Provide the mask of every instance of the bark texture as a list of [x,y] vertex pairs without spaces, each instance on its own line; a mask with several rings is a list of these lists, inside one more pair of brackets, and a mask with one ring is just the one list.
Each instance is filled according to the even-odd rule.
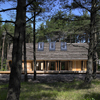
[[[34,80],[36,80],[36,54],[35,41],[35,22],[36,12],[34,12],[34,16],[33,27],[34,25],[33,32],[33,40],[34,38],[33,45],[33,52],[34,64]],[[36,3],[36,0],[35,1]]]
[[27,65],[26,58],[27,60],[26,55],[26,34],[24,32],[24,80],[26,83],[28,79],[27,78]]
[[85,78],[85,82],[86,82],[90,83],[92,80],[92,74],[93,70],[92,72],[93,64],[95,69],[95,63],[93,63],[95,55],[94,50],[95,52],[94,47],[94,42],[93,38],[94,40],[95,28],[95,24],[96,12],[96,8],[95,10],[96,6],[96,0],[92,0],[92,4],[91,7],[92,5],[91,10],[91,15],[90,19],[91,17],[90,21],[91,19],[90,28],[90,35],[89,33],[90,39],[88,40],[90,40],[88,54],[88,63],[87,70],[87,74]]
[[26,0],[17,0],[17,11],[16,18],[15,29],[13,42],[13,46],[12,59],[11,71],[10,75],[9,84],[7,96],[7,100],[19,100],[20,92],[20,87],[21,77],[22,61],[22,46],[23,40],[25,29],[25,22],[26,10],[25,6],[26,4]]

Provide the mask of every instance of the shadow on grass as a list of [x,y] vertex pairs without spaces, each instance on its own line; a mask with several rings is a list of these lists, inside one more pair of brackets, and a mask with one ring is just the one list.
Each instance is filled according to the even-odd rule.
[[76,89],[88,89],[92,88],[92,84],[90,82],[89,84],[84,82],[80,82],[82,83],[78,84]]
[[[0,100],[6,100],[7,94],[7,92],[8,88],[3,85],[4,86],[0,86]],[[1,89],[1,87],[2,87],[2,88]]]
[[[56,100],[56,97],[57,93],[55,93],[43,92],[42,93],[40,92],[36,94],[35,92],[33,95],[25,97],[28,98],[23,100],[34,100],[32,99],[37,100]],[[24,99],[19,99],[22,100]],[[23,96],[24,98],[24,95]]]
[[[63,82],[47,83],[26,83],[22,85],[21,91],[20,100],[32,100],[33,97],[34,99],[35,100],[57,100],[57,95],[58,97],[60,93],[65,93],[67,95],[73,93],[73,91],[77,91],[79,89],[86,89],[85,91],[88,91],[86,90],[90,88],[91,88],[91,84],[85,84],[82,80],[81,82],[77,81],[72,81],[74,82]],[[89,95],[85,95],[85,98],[89,97],[87,96]],[[63,95],[63,99],[65,96],[66,95]],[[91,96],[90,99],[92,96],[91,94]],[[82,90],[81,91],[82,93]]]
[[50,86],[54,88],[58,91],[63,91],[61,90],[65,91],[69,91],[73,90],[77,89],[75,90],[84,89],[89,89],[93,87],[92,84],[88,84],[82,81],[74,81],[72,82],[63,82],[57,83],[59,82],[55,83],[53,83],[47,84]]
[[[100,93],[91,93],[89,94],[85,94],[84,97],[86,100],[96,100],[100,100]],[[93,98],[94,99],[92,99],[92,98]]]
[[[96,87],[96,85],[99,90],[99,85],[100,85],[98,81],[96,81],[98,82],[94,81],[92,86],[92,84],[87,84],[82,81],[75,81],[71,82],[62,82],[46,83],[35,83],[23,82],[21,85],[21,89],[20,100],[34,100],[32,99],[37,100],[57,100],[57,97],[61,98],[59,97],[63,96],[64,97],[66,97],[67,94],[67,97],[71,94],[73,97],[75,93],[76,96],[77,94],[77,97],[81,95],[85,96],[84,97],[84,99],[93,100],[90,98],[94,98],[96,100],[100,100],[100,94],[93,91],[94,87]],[[8,85],[2,85],[0,89],[0,98],[2,94],[2,98],[4,99],[0,99],[1,100],[5,100],[4,97],[5,97],[7,93],[6,89]],[[89,89],[89,92],[91,88],[91,92],[88,93],[87,89]],[[63,98],[64,100],[66,99],[64,98]],[[58,94],[61,94],[61,96],[60,95]],[[68,99],[70,100],[70,98]],[[83,100],[83,98],[81,99]],[[97,85],[98,83],[98,86]],[[74,94],[73,93],[74,91]],[[86,94],[87,93],[89,94]]]
[[[57,92],[56,91],[52,91],[54,90],[49,86],[46,84],[37,84],[39,83],[35,84],[37,83],[33,84],[27,83],[29,84],[25,86],[24,84],[24,87],[21,88],[20,100],[34,100],[32,99],[37,100],[56,100]],[[30,86],[31,84],[31,88]]]

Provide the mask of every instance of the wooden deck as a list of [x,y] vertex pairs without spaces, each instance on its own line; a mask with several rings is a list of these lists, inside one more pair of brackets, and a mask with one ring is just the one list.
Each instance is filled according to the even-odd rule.
[[[36,71],[37,74],[61,74],[74,73],[86,73],[86,71]],[[0,71],[0,74],[10,74],[10,71]],[[33,74],[35,72],[33,71],[27,71],[28,74]],[[24,74],[24,72],[21,73]]]
[[[60,70],[62,71],[36,71],[37,74],[72,74],[70,73],[74,74],[72,73],[79,74],[80,73],[85,74],[87,72],[85,71],[64,71]],[[10,71],[0,71],[0,74],[10,74]],[[35,72],[33,71],[27,71],[28,74],[33,74]],[[100,71],[97,71],[97,74],[100,74]],[[24,72],[21,73],[24,74]]]

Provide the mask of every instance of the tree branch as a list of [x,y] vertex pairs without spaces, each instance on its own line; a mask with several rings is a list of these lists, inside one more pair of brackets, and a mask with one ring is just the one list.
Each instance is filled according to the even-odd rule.
[[34,17],[32,17],[30,18],[26,16],[26,18],[27,18],[29,19],[25,22],[32,21],[31,19]]
[[100,10],[100,6],[99,5],[96,9],[96,11]]
[[14,23],[15,25],[15,22],[14,21],[10,21],[6,20],[7,21],[0,21],[1,22],[10,23]]
[[4,9],[0,10],[0,12],[3,12],[11,10],[16,10],[16,8],[11,8],[7,9]]
[[[73,20],[69,18],[60,18],[61,20],[70,21],[77,21],[86,20],[90,20],[90,18],[86,17],[88,18],[81,18],[81,17],[78,19],[73,19]],[[79,18],[77,17],[75,16],[75,18]],[[57,20],[56,18],[55,21]]]
[[80,4],[75,0],[73,1],[82,8],[83,8],[89,11],[90,12],[92,11],[88,9],[87,8]]
[[13,39],[14,38],[11,34],[6,31],[8,30],[4,27],[7,35],[8,35]]
[[[27,22],[31,20],[31,19],[35,17],[33,15],[31,18],[26,21]],[[35,15],[37,15],[41,12],[41,8],[40,11]]]
[[35,1],[33,0],[32,1],[28,3],[25,7],[26,7],[33,3]]

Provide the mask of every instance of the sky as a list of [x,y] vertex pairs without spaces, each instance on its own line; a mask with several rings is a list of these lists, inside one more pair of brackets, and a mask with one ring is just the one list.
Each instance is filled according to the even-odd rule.
[[[13,19],[14,20],[15,19],[15,15],[13,14],[12,15],[11,17],[11,13],[15,13],[17,12],[15,11],[7,11],[5,12],[0,12],[1,16],[3,19],[4,20],[9,20]],[[55,8],[54,6],[52,10],[50,11],[52,12],[46,13],[44,14],[46,15],[51,15],[55,14],[58,10],[63,10],[58,8],[61,7],[59,1],[60,0],[58,0],[53,4],[55,4]],[[7,2],[3,3],[0,3],[0,10],[3,9],[7,9],[12,7],[16,7],[16,3],[12,4],[12,2]],[[45,24],[46,24],[45,21],[46,20],[42,21],[37,21],[36,24],[36,29],[39,28],[40,24],[43,22]],[[73,11],[71,12],[77,15],[81,14],[81,11],[77,10],[75,10]],[[32,17],[31,16],[28,12],[27,15],[28,17]],[[39,18],[38,16],[37,19]],[[47,6],[48,6],[48,5],[47,4]]]

